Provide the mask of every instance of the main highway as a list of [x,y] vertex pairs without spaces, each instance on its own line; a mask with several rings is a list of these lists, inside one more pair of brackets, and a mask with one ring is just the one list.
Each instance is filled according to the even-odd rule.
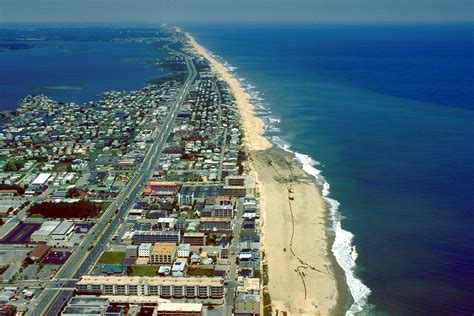
[[[77,279],[89,272],[101,254],[106,248],[107,244],[134,203],[148,179],[153,172],[173,127],[177,115],[191,88],[193,82],[197,75],[197,71],[191,57],[177,51],[170,49],[184,57],[187,67],[188,75],[181,89],[172,105],[168,116],[161,126],[155,139],[149,148],[143,161],[129,185],[123,189],[98,222],[91,230],[80,247],[76,248],[73,254],[61,268],[50,283],[29,308],[28,315],[46,315],[57,316],[61,308],[72,295]],[[52,289],[59,286],[59,289]]]

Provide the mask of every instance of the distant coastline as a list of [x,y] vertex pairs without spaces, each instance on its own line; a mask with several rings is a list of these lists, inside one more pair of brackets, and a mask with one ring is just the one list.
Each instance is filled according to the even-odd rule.
[[79,84],[75,85],[69,85],[51,86],[41,86],[36,88],[36,89],[41,90],[82,90],[86,88],[86,84]]

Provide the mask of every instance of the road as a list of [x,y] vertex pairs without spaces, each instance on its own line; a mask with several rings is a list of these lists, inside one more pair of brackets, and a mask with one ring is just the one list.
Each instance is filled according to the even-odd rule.
[[225,284],[226,289],[227,288],[224,305],[224,316],[231,316],[233,308],[235,296],[235,292],[237,284],[236,280],[237,274],[237,268],[236,259],[238,256],[240,235],[242,227],[243,221],[242,217],[243,215],[243,203],[240,199],[237,204],[237,208],[234,221],[233,238],[229,246],[229,250],[230,266],[229,271],[227,275],[227,284]]
[[[142,163],[135,176],[129,184],[118,196],[103,215],[100,220],[92,229],[83,242],[81,247],[75,250],[73,254],[56,275],[54,279],[65,279],[78,278],[83,275],[88,273],[98,259],[103,250],[105,250],[108,242],[124,218],[135,202],[148,178],[152,174],[172,130],[177,114],[188,94],[192,84],[197,75],[196,69],[192,59],[188,55],[182,54],[185,58],[188,71],[188,76],[180,92],[171,108],[171,110],[156,138],[148,150]],[[76,281],[67,281],[59,283],[62,289],[45,289],[41,295],[37,298],[27,315],[57,315],[64,303],[71,297]]]

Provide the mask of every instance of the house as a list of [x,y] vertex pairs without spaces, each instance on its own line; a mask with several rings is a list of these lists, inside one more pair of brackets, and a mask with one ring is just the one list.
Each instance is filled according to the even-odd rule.
[[190,244],[179,244],[177,248],[177,256],[181,258],[188,258],[190,254],[190,250],[191,246]]
[[220,242],[219,243],[219,257],[222,259],[227,259],[229,256],[229,242],[227,238],[221,238]]
[[138,250],[138,256],[141,257],[150,257],[151,251],[153,244],[151,243],[143,243],[139,245]]
[[172,276],[175,277],[182,277],[185,275],[186,263],[184,262],[175,262],[172,267]]

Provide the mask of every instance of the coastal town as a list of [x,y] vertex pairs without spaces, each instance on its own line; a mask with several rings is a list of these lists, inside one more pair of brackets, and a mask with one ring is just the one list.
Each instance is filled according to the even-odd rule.
[[18,110],[2,114],[0,137],[0,315],[250,315],[271,314],[270,299],[264,287],[269,278],[261,246],[261,202],[257,179],[249,170],[239,107],[229,83],[213,71],[207,59],[192,49],[183,33],[168,28],[160,33],[161,38],[139,38],[140,42],[159,43],[168,56],[156,62],[174,74],[133,91],[110,91],[85,104],[65,103],[51,99],[44,95],[29,95],[20,100]]

